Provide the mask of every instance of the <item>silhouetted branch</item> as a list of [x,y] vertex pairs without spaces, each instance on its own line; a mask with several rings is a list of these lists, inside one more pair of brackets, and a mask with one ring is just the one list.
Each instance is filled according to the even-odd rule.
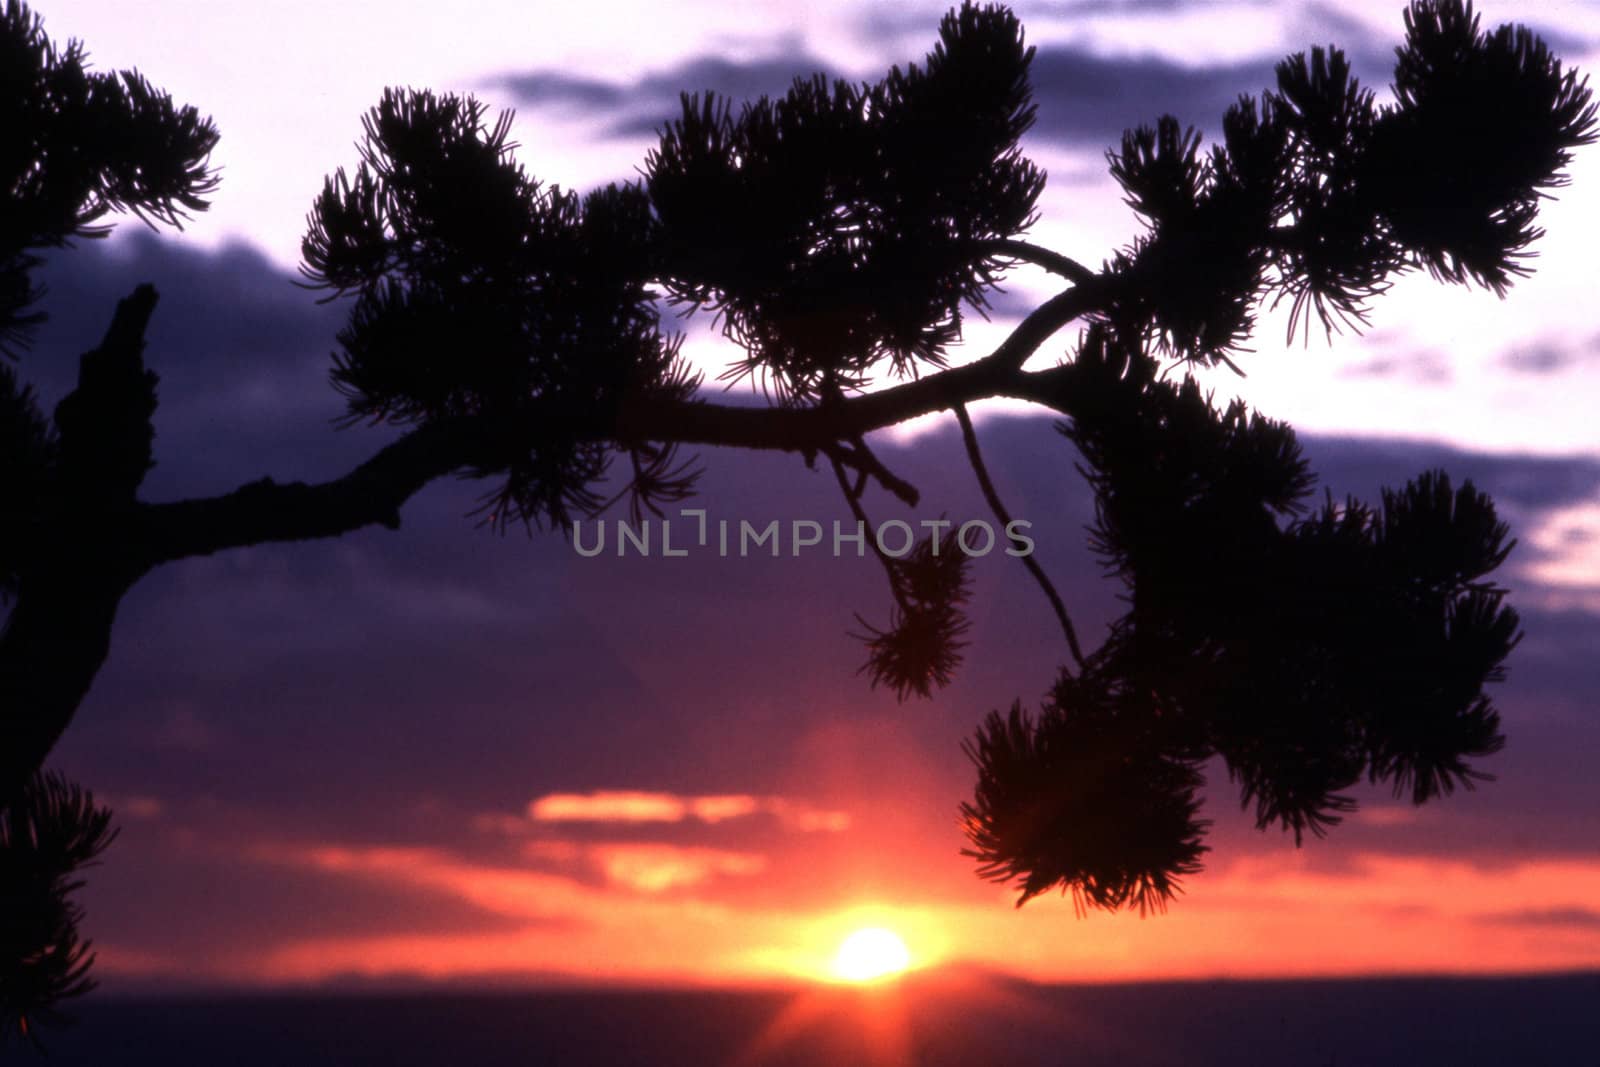
[[[1009,528],[1012,519],[1001,501],[981,456],[975,430],[964,405],[956,405],[955,412],[961,428],[967,453],[988,504],[1004,528]],[[1024,565],[1040,586],[1050,603],[1061,625],[1071,652],[1080,669],[1084,667],[1085,661],[1075,630],[1060,595],[1031,553],[1021,557]]]
[[886,490],[909,506],[915,507],[920,502],[920,493],[914,486],[889,470],[869,447],[861,434],[853,434],[850,447],[838,446],[832,454],[836,461],[855,468],[864,476],[875,478]]
[[[138,532],[152,565],[258,543],[334,537],[372,524],[397,527],[399,507],[429,482],[479,463],[492,446],[491,437],[466,417],[427,424],[392,443],[347,476],[320,484],[253,482],[224,496],[141,507]],[[985,359],[878,392],[849,397],[833,405],[802,408],[751,408],[691,401],[645,399],[628,404],[609,425],[598,419],[562,426],[562,433],[593,441],[624,439],[797,452],[830,450],[838,443],[966,402],[993,397],[1025,398],[1058,410],[1065,378],[1061,367],[1035,372],[1021,371],[1001,361],[1019,349],[1009,341]],[[841,457],[852,468],[863,464],[897,496],[915,501],[915,488],[854,450]]]
[[895,603],[887,629],[878,629],[857,613],[856,620],[866,632],[851,634],[868,646],[868,658],[859,671],[870,675],[873,687],[882,684],[894,689],[901,702],[911,694],[929,698],[934,687],[945,686],[962,660],[963,636],[971,624],[962,610],[970,595],[965,556],[959,552],[939,553],[935,540],[922,537],[899,555],[891,555],[881,543],[859,500],[864,484],[851,485],[836,447],[823,450],[829,457],[838,483],[872,550],[884,568]]
[[373,524],[398,529],[402,505],[431,481],[472,465],[481,452],[483,436],[467,419],[433,423],[410,432],[343,477],[319,484],[277,483],[269,478],[248,484],[224,496],[144,506],[138,518],[140,540],[147,545],[152,565],[262,543],[335,537]]
[[894,571],[893,560],[884,553],[873,533],[874,528],[859,499],[865,487],[862,483],[852,486],[846,472],[847,463],[837,446],[830,446],[824,449],[841,490],[853,515],[863,530],[874,556],[883,565],[895,601],[903,610],[906,606],[905,601]]
[[1019,239],[1007,239],[992,242],[989,246],[997,252],[1038,266],[1081,285],[1093,282],[1097,276],[1095,272],[1067,256]]

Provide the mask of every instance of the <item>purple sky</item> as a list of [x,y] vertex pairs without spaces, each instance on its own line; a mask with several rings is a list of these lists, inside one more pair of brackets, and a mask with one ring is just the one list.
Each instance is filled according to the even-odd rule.
[[[1600,152],[1587,151],[1546,213],[1536,274],[1505,299],[1408,278],[1377,304],[1369,333],[1286,348],[1281,317],[1266,316],[1245,372],[1208,382],[1300,427],[1326,487],[1368,495],[1437,464],[1490,490],[1522,540],[1506,574],[1528,634],[1498,695],[1510,740],[1493,785],[1416,812],[1379,793],[1351,824],[1305,849],[1250,829],[1223,783],[1209,794],[1215,853],[1168,917],[1075,919],[1061,900],[1016,912],[962,860],[954,809],[972,785],[959,745],[989,708],[1038,700],[1062,655],[1047,606],[1018,566],[997,556],[982,563],[967,668],[935,701],[900,705],[859,678],[852,612],[880,620],[888,604],[870,559],[580,559],[560,537],[496,537],[471,525],[472,484],[436,485],[407,507],[403,530],[184,562],[151,576],[125,602],[111,660],[54,759],[117,806],[124,833],[88,889],[89,925],[112,981],[297,981],[404,973],[723,980],[817,973],[840,932],[869,918],[901,926],[920,961],[968,959],[1044,977],[1591,966],[1600,962],[1600,785],[1589,762],[1599,750],[1600,423],[1590,415],[1600,367],[1593,231],[1600,212]],[[342,404],[325,379],[342,311],[290,285],[305,213],[324,173],[352,161],[360,114],[389,83],[468,91],[517,111],[521,158],[537,177],[579,187],[632,174],[679,88],[771,93],[813,68],[864,78],[927,49],[939,5],[673,5],[586,4],[565,14],[520,6],[164,4],[160,21],[108,1],[39,6],[51,35],[84,37],[99,68],[132,65],[219,121],[224,181],[215,208],[180,237],[152,238],[129,224],[114,240],[53,258],[45,277],[52,320],[22,367],[55,400],[122,294],[147,279],[162,291],[147,358],[163,378],[152,500],[224,491],[248,480],[334,477],[378,447],[384,431],[330,429]],[[1259,90],[1284,51],[1334,40],[1380,85],[1399,30],[1399,3],[1249,5],[1080,1],[1018,7],[1035,45],[1039,121],[1027,148],[1052,174],[1035,240],[1095,263],[1136,232],[1100,158],[1121,127],[1168,111],[1207,129],[1237,92]],[[1089,633],[1112,617],[1114,593],[1080,543],[1089,508],[1066,445],[1045,420],[995,406],[979,425],[1001,490]],[[716,518],[843,519],[836,489],[795,459],[708,450],[702,505]],[[890,465],[925,490],[920,516],[985,517],[949,424],[935,421],[884,439]],[[1528,19],[1586,70],[1600,37],[1593,4],[1486,5],[1485,20]],[[713,371],[730,352],[700,329],[686,350]],[[531,804],[555,794],[594,817],[547,819]],[[1005,315],[968,334],[974,354],[1004,335]],[[1036,281],[1020,276],[1002,311],[1023,311]],[[647,794],[606,807],[596,792]]]

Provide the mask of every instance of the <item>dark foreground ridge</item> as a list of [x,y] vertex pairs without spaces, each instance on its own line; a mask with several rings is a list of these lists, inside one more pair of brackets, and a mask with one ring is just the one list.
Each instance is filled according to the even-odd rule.
[[158,1000],[101,1000],[83,1005],[79,1024],[52,1041],[49,1062],[59,1065],[231,1064],[235,1067],[362,1067],[585,1065],[841,1067],[1071,1064],[1075,1067],[1235,1067],[1241,1065],[1316,1067],[1421,1067],[1487,1064],[1570,1065],[1590,1063],[1600,1037],[1600,972],[1545,977],[1176,982],[1143,984],[1051,986],[987,977],[911,980],[899,987],[831,988],[800,992],[575,992],[244,997]]

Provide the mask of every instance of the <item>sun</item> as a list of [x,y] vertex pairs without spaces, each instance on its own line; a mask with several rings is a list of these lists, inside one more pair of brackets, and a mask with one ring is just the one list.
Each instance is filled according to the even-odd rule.
[[841,979],[854,982],[869,982],[903,972],[910,965],[910,954],[903,940],[892,931],[879,927],[857,929],[841,943],[833,964],[834,974]]

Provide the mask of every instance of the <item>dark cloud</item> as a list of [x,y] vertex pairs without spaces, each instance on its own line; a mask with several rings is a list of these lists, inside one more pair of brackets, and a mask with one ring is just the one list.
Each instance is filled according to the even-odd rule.
[[1392,378],[1422,385],[1448,385],[1453,379],[1453,373],[1448,359],[1436,352],[1394,353],[1379,356],[1342,368],[1339,373],[1343,378]]
[[1276,85],[1275,66],[1289,53],[1332,42],[1345,51],[1359,80],[1382,95],[1393,69],[1393,43],[1375,36],[1361,26],[1327,11],[1312,19],[1306,41],[1284,52],[1230,63],[1182,63],[1152,53],[1110,57],[1077,45],[1040,45],[1030,73],[1039,115],[1030,136],[1078,148],[1114,147],[1125,129],[1152,124],[1167,113],[1211,138],[1219,136],[1222,116],[1244,94],[1255,96]]
[[343,413],[343,402],[328,385],[329,357],[348,305],[316,303],[321,295],[295,286],[295,277],[275,268],[255,250],[236,244],[212,254],[125,225],[110,242],[84,242],[76,249],[54,254],[39,275],[48,293],[40,306],[50,317],[21,366],[25,376],[40,386],[47,404],[53,406],[75,382],[77,356],[98,344],[117,302],[141,282],[153,283],[162,297],[148,332],[147,361],[160,375],[156,466],[145,486],[151,500],[233,489],[250,470],[290,478],[328,477],[371,448],[372,438],[334,432],[332,421]]
[[[1195,7],[1195,0],[1047,0],[1047,2],[1013,6],[1027,29],[1035,27],[1040,23],[1071,19],[1076,24],[1091,24],[1097,19],[1179,14]],[[871,8],[856,22],[862,37],[883,48],[908,48],[931,42],[939,18],[927,11],[899,10],[884,6]],[[1229,7],[1268,7],[1274,0],[1243,0]],[[1039,34],[1030,32],[1029,39],[1036,40]]]
[[1587,456],[1556,458],[1470,452],[1448,446],[1416,441],[1319,437],[1308,440],[1308,453],[1336,494],[1350,491],[1370,498],[1382,484],[1395,485],[1424,469],[1441,468],[1451,471],[1457,479],[1468,478],[1493,495],[1499,505],[1508,505],[1528,513],[1582,503],[1600,494],[1600,461]]
[[611,108],[627,102],[628,91],[618,84],[558,71],[538,71],[520,75],[507,75],[487,82],[491,86],[508,90],[522,102],[533,106],[568,105],[589,109]]
[[1190,67],[1156,56],[1108,58],[1076,46],[1042,47],[1034,60],[1031,77],[1038,106],[1037,121],[1028,137],[1079,149],[1100,150],[1117,146],[1124,130],[1153,123],[1166,113],[1209,134],[1219,129],[1223,113],[1243,94],[1255,94],[1272,83],[1275,58],[1243,63]]
[[1595,362],[1600,356],[1600,333],[1577,341],[1562,339],[1548,338],[1512,348],[1497,360],[1498,364],[1515,373],[1537,376],[1557,374]]
[[650,73],[628,84],[552,70],[503,75],[489,80],[488,85],[508,92],[522,105],[594,113],[605,121],[605,136],[623,138],[652,133],[680,113],[679,94],[710,91],[737,104],[764,96],[782,96],[798,78],[821,73],[837,78],[828,64],[801,51],[750,61],[735,61],[716,56],[702,56],[660,72]]
[[[1218,130],[1223,112],[1243,94],[1255,94],[1275,84],[1274,68],[1281,55],[1230,63],[1186,64],[1151,53],[1111,57],[1074,44],[1040,45],[1030,73],[1039,114],[1030,138],[1097,152],[1116,145],[1125,129],[1151,123],[1166,113],[1209,134]],[[802,53],[746,62],[704,55],[628,83],[546,69],[495,77],[490,84],[508,91],[520,102],[531,107],[556,107],[592,114],[610,137],[632,137],[653,133],[678,114],[678,93],[710,89],[737,102],[785,92],[796,77],[808,77],[819,72],[836,77],[823,61]],[[1308,47],[1331,39],[1347,51],[1359,77],[1371,87],[1383,89],[1392,73],[1392,43],[1330,7],[1314,5],[1306,12]],[[874,17],[864,29],[872,37],[898,40],[933,35],[935,22],[892,15]],[[1087,0],[1074,11],[1173,10],[1181,5],[1162,2],[1123,4]]]
[[1551,927],[1588,930],[1600,928],[1600,910],[1585,908],[1562,908],[1558,909],[1533,909],[1489,914],[1478,917],[1478,921],[1489,924],[1500,925]]
[[1183,10],[1192,0],[1064,0],[1064,2],[1049,3],[1029,8],[1029,15],[1056,16],[1085,16],[1176,13]]
[[[266,952],[300,938],[370,936],[404,931],[413,935],[498,932],[549,924],[553,920],[493,914],[444,889],[259,860],[232,848],[187,849],[149,834],[136,839],[126,832],[88,884],[83,901],[102,945],[101,931],[113,931],[117,950],[179,960],[211,960],[231,951]],[[210,843],[244,844],[238,837],[222,836]]]
[[[1297,12],[1288,32],[1293,43],[1282,52],[1230,63],[1182,62],[1156,53],[1155,45],[1184,43],[1151,38],[1149,51],[1117,56],[1105,55],[1078,44],[1040,44],[1031,70],[1038,115],[1030,139],[1098,152],[1119,144],[1122,132],[1169,114],[1213,137],[1218,133],[1223,112],[1243,94],[1255,95],[1276,84],[1274,68],[1285,54],[1331,44],[1344,50],[1361,82],[1386,99],[1402,29],[1398,17],[1390,30],[1353,17],[1330,4],[1312,3]],[[677,115],[679,92],[712,90],[737,102],[784,93],[796,77],[838,73],[791,43],[767,58],[741,62],[707,54],[628,82],[547,69],[501,75],[489,81],[527,106],[561,108],[594,116],[608,137],[633,138],[651,134]],[[1035,8],[1027,16],[1080,18],[1175,13],[1200,7],[1189,0],[1073,0]],[[923,14],[873,11],[859,26],[864,37],[897,50],[931,46],[938,20]],[[1555,30],[1539,29],[1557,55],[1584,54],[1590,42]],[[1152,35],[1165,32],[1152,23]]]
[[[1029,137],[1097,151],[1114,144],[1125,128],[1151,123],[1166,112],[1203,129],[1215,129],[1225,109],[1242,93],[1254,93],[1273,83],[1273,60],[1189,68],[1160,57],[1107,58],[1076,46],[1044,46],[1035,57],[1031,73],[1039,117]],[[784,93],[796,78],[829,71],[821,61],[802,56],[741,62],[705,56],[627,84],[545,70],[501,76],[490,83],[508,91],[524,106],[560,108],[592,114],[609,137],[629,138],[652,133],[679,113],[678,93],[710,89],[737,102]]]

